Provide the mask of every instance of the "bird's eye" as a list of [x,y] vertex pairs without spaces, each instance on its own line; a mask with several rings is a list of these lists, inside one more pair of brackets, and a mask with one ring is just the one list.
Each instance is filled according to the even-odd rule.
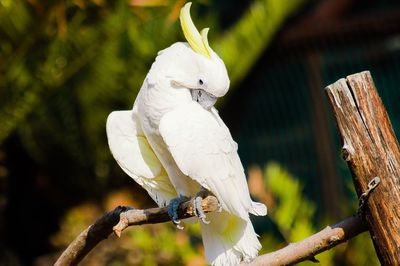
[[199,84],[202,85],[204,84],[202,83],[204,83],[202,79],[199,79]]

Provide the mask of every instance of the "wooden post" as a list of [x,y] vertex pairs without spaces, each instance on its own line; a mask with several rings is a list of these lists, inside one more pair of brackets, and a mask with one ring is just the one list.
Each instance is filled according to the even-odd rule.
[[371,193],[367,202],[366,209],[363,214],[368,227],[379,259],[382,265],[400,265],[400,149],[385,108],[378,94],[369,71],[367,71],[348,76],[346,79],[341,79],[325,88],[333,109],[338,128],[343,142],[342,153],[343,157],[347,162],[352,174],[354,183],[358,196],[368,190],[368,182],[377,175],[381,181],[378,187]]

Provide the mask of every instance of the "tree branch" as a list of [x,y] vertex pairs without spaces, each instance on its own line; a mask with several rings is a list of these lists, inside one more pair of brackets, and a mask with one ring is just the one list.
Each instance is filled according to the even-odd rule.
[[[55,265],[76,265],[101,241],[107,238],[113,232],[119,237],[122,231],[130,226],[136,225],[161,223],[170,221],[167,211],[168,207],[139,210],[124,206],[119,206],[99,219],[92,225],[79,234],[77,238],[69,245],[56,262]],[[346,219],[334,225],[327,227],[321,231],[299,242],[291,244],[277,251],[262,255],[256,258],[249,266],[268,265],[289,265],[303,261],[313,259],[315,255],[333,247],[367,230],[359,216],[355,216]],[[195,216],[193,208],[193,198],[181,204],[178,210],[178,215],[179,219],[184,219]],[[207,195],[202,202],[202,207],[205,212],[211,212],[219,209],[219,204],[217,198],[211,195]]]
[[[122,231],[129,226],[145,224],[150,224],[161,223],[171,221],[168,215],[168,206],[161,208],[152,208],[143,210],[139,210],[124,206],[119,206],[99,219],[92,225],[79,234],[77,238],[70,244],[58,259],[55,264],[57,266],[72,265],[76,265],[101,241],[107,238],[113,232],[118,236],[120,236]],[[179,219],[184,219],[195,216],[193,205],[194,198],[183,203],[179,206],[178,213]],[[219,203],[215,196],[207,195],[202,201],[202,207],[205,213],[215,211],[219,209]]]
[[317,233],[299,242],[289,244],[289,245],[279,250],[259,256],[251,263],[246,266],[257,266],[266,265],[270,266],[287,265],[292,265],[307,260],[315,261],[314,256],[354,237],[363,232],[368,231],[360,216],[352,216],[336,224],[329,226]]

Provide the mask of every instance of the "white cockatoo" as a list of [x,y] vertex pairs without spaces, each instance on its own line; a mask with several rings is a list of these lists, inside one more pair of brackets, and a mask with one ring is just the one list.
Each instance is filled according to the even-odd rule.
[[[107,135],[111,152],[122,169],[147,191],[154,201],[160,206],[170,205],[170,216],[174,223],[178,224],[176,211],[180,202],[189,197],[196,197],[195,209],[201,221],[202,235],[207,261],[214,265],[236,265],[243,261],[248,262],[256,257],[261,246],[249,217],[249,213],[256,215],[267,215],[266,205],[251,201],[243,167],[237,152],[237,145],[233,140],[231,134],[213,106],[218,98],[226,95],[230,83],[225,65],[216,53],[210,48],[207,38],[208,29],[203,29],[199,34],[190,17],[190,2],[181,9],[180,22],[187,42],[178,42],[159,52],[145,79],[132,109],[128,111],[115,111],[110,114],[107,121]],[[198,200],[198,192],[205,189],[213,193],[221,205],[221,212],[208,213],[206,219]]]

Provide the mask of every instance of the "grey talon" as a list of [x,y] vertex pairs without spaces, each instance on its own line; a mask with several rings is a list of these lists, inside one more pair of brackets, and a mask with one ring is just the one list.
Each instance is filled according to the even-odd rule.
[[181,220],[175,219],[177,220],[172,220],[172,221],[176,227],[177,229],[182,230],[185,228],[181,225],[180,226]]
[[201,214],[200,213],[199,208],[201,208],[201,204],[202,198],[198,196],[197,195],[194,199],[193,206],[194,210],[194,214],[199,217],[200,217]]
[[206,221],[206,216],[203,210],[202,205],[202,197],[200,196],[196,196],[194,200],[194,205],[193,203],[194,211],[196,216],[201,219],[204,224],[208,224],[211,222],[207,220]]
[[202,217],[200,218],[204,224],[210,224],[210,221],[206,220],[206,217]]
[[182,196],[176,197],[178,198],[171,199],[168,209],[168,215],[172,221],[176,226],[179,229],[183,229],[184,227],[180,225],[179,225],[181,221],[178,218],[177,210],[178,210],[180,204],[184,202],[189,199],[187,197],[180,195]]

